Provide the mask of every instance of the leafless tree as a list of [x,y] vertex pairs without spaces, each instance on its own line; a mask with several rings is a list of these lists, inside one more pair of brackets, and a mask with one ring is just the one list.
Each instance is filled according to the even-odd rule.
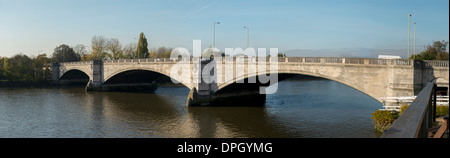
[[137,57],[136,53],[137,49],[137,43],[130,43],[126,45],[123,48],[123,57],[129,59],[133,59]]
[[120,59],[123,58],[123,53],[122,46],[117,38],[110,38],[112,39],[108,39],[106,47],[108,52],[108,57],[112,60]]
[[106,50],[107,42],[106,38],[102,36],[94,36],[91,41],[91,48],[92,50],[91,59],[96,60],[101,60],[106,58],[107,56]]
[[82,44],[78,44],[74,47],[73,48],[74,52],[81,57],[85,56],[87,53],[86,46]]

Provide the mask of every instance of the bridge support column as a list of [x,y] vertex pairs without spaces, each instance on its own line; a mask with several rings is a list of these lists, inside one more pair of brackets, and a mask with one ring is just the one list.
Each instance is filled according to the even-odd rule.
[[[198,63],[194,63],[194,67],[197,71],[193,71],[193,78],[194,84],[196,84],[191,90],[188,96],[187,101],[187,106],[209,106],[211,102],[212,98],[212,91],[211,89],[212,83],[208,83],[204,81],[209,81],[211,80],[210,75],[206,75],[202,76],[202,71],[205,67],[208,64],[213,60],[209,60],[203,61],[199,60],[199,62]],[[213,71],[214,74],[214,68],[212,71]]]
[[[259,94],[259,88],[260,84],[254,83],[244,83],[237,85],[238,87],[234,86],[227,91],[222,91],[218,92],[218,86],[216,82],[216,77],[220,75],[215,74],[218,70],[215,69],[216,64],[214,60],[208,60],[206,61],[202,61],[198,63],[200,65],[194,65],[194,70],[197,66],[198,70],[193,72],[193,80],[197,81],[191,90],[188,96],[187,101],[187,106],[261,106],[265,104],[266,94]],[[201,74],[203,73],[210,73],[208,74]]]
[[53,82],[57,83],[59,80],[60,64],[58,63],[53,63],[52,66],[52,78],[51,78]]
[[92,66],[93,74],[92,72],[92,77],[89,81],[86,87],[86,91],[103,91],[103,62],[100,60],[94,60]]

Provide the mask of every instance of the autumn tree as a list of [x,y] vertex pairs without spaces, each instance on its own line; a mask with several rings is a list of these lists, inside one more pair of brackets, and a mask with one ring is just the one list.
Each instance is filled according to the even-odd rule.
[[91,41],[91,48],[92,52],[90,55],[89,60],[102,60],[106,58],[107,56],[107,40],[105,37],[101,36],[94,36]]

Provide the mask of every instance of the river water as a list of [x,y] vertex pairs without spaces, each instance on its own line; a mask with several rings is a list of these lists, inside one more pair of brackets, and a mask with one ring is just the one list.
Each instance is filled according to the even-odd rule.
[[160,86],[154,94],[109,92],[84,92],[84,88],[0,88],[0,137],[65,137],[74,138],[97,137],[128,137],[185,138],[189,137],[224,138],[232,137],[269,138],[274,137],[293,138],[371,138],[379,136],[373,128],[371,117],[371,113],[382,107],[381,103],[354,89],[334,81],[322,79],[304,79],[295,78],[285,80],[279,83],[277,93],[267,96],[265,107],[186,107],[186,100],[189,88],[174,86]]

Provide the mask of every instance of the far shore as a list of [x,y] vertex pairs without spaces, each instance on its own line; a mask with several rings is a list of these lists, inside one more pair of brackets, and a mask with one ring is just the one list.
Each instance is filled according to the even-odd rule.
[[32,88],[50,87],[56,86],[55,85],[55,83],[51,81],[8,81],[2,80],[4,81],[0,81],[0,88],[13,88],[17,87]]

